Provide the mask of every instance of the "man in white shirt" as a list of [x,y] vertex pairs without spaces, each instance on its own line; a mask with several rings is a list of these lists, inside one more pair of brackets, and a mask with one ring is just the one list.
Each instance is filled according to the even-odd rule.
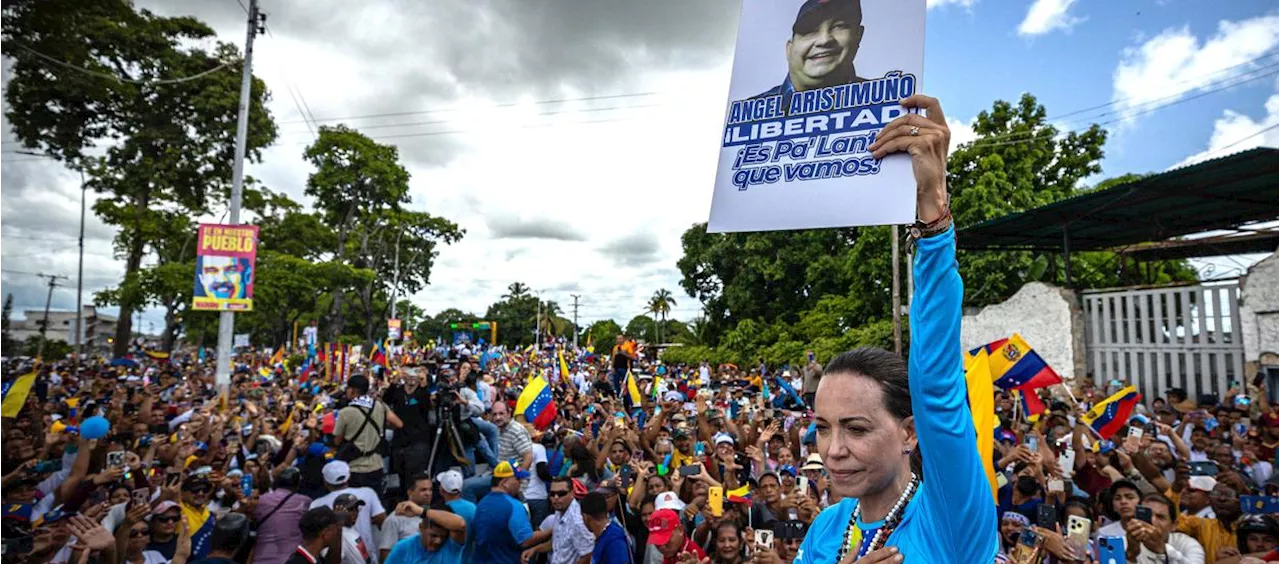
[[549,515],[551,509],[548,499],[547,483],[543,480],[543,476],[550,478],[547,468],[548,459],[545,446],[535,441],[532,445],[533,460],[529,479],[522,485],[522,496],[530,511],[531,524],[538,524]]
[[552,540],[527,550],[526,554],[550,551],[549,564],[569,564],[590,563],[596,539],[583,521],[579,505],[573,495],[571,478],[565,477],[553,478],[548,490],[554,512],[541,522],[539,529],[552,531]]
[[433,497],[432,493],[433,483],[431,477],[426,474],[420,474],[410,478],[406,484],[407,500],[398,504],[393,515],[387,517],[381,526],[381,536],[378,546],[379,560],[384,561],[396,543],[403,539],[419,534],[419,530],[422,519],[421,508],[430,507]]
[[[326,487],[331,492],[315,500],[309,507],[313,508],[323,506],[336,508],[334,502],[341,494],[351,494],[364,503],[359,508],[354,526],[366,548],[378,546],[374,532],[374,526],[380,526],[386,518],[385,509],[375,491],[367,487],[347,487],[350,476],[350,469],[346,462],[335,460],[324,465],[322,472]],[[377,555],[370,553],[370,559],[374,564],[378,562]]]
[[1177,518],[1177,509],[1173,502],[1161,494],[1154,493],[1145,495],[1140,506],[1151,510],[1151,523],[1136,519],[1132,519],[1125,525],[1126,551],[1129,560],[1138,564],[1203,564],[1205,560],[1204,549],[1196,540],[1187,535],[1171,531]]

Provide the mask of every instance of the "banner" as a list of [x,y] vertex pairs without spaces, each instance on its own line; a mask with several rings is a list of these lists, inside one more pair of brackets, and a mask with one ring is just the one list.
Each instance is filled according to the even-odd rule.
[[388,340],[399,340],[401,337],[401,320],[392,318],[387,320],[388,334]]
[[248,225],[200,224],[199,228],[193,306],[193,310],[233,311],[251,311],[258,226]]
[[911,223],[915,218],[915,184],[909,155],[900,153],[876,160],[867,149],[885,125],[906,113],[898,102],[921,90],[926,0],[863,2],[856,0],[743,0],[739,29],[709,222],[708,232],[756,231]]
[[235,334],[233,337],[233,347],[250,347],[250,334]]

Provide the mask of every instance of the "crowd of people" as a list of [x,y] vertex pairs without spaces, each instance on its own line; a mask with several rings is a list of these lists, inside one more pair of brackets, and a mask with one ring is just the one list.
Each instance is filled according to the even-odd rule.
[[[224,392],[196,351],[74,366],[67,362],[10,362],[6,367],[2,482],[4,562],[347,564],[488,563],[610,564],[992,562],[1252,563],[1277,561],[1276,478],[1277,412],[1261,379],[1249,379],[1221,396],[1190,398],[1180,389],[1138,404],[1106,441],[1085,420],[1086,411],[1126,385],[1114,380],[1097,389],[1089,379],[1041,390],[1048,409],[1029,419],[1005,390],[994,392],[996,429],[974,429],[959,344],[961,285],[936,144],[945,160],[945,120],[934,100],[916,96],[903,102],[929,111],[893,122],[870,149],[911,152],[920,186],[909,356],[864,347],[819,362],[812,354],[787,366],[669,365],[621,334],[611,351],[578,348],[553,338],[521,350],[467,343],[415,346],[375,361],[353,360],[341,380],[242,354]],[[982,433],[994,433],[991,453],[977,452]]]

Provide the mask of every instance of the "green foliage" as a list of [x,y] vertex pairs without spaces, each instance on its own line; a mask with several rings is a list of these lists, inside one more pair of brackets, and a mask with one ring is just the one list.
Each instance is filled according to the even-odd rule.
[[584,332],[584,337],[581,342],[585,347],[585,343],[590,341],[598,354],[607,354],[611,350],[615,343],[616,336],[623,333],[623,328],[611,319],[605,319],[596,321],[589,325]]
[[[212,213],[229,195],[241,77],[239,50],[232,44],[219,42],[212,28],[191,17],[167,18],[136,8],[126,0],[45,0],[5,3],[2,34],[14,74],[6,86],[7,118],[22,147],[41,152],[85,174],[87,187],[101,194],[93,210],[105,223],[120,228],[115,240],[117,256],[125,261],[125,279],[115,297],[120,308],[115,354],[122,354],[128,346],[133,310],[150,300],[174,297],[150,295],[140,274],[144,258],[171,237],[172,215],[195,217]],[[269,97],[264,82],[253,79],[246,159],[259,160],[262,149],[274,141],[278,131],[266,107]],[[35,53],[93,71],[94,75],[54,64]],[[172,81],[210,71],[230,62],[228,67],[188,81]]]
[[[61,360],[66,358],[72,354],[72,347],[66,342],[62,340],[51,340],[46,341],[44,345],[43,358],[48,361]],[[32,335],[25,340],[22,344],[22,352],[25,356],[36,357],[40,351],[41,336],[37,335]]]

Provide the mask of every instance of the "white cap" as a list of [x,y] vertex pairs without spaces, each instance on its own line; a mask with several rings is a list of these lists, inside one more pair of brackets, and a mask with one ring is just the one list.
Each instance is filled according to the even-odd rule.
[[666,509],[670,509],[679,512],[683,511],[687,505],[681,501],[676,493],[671,491],[668,491],[658,494],[655,500],[655,511]]
[[439,485],[442,491],[449,493],[460,493],[463,486],[463,476],[458,470],[448,470],[440,473],[436,477],[436,481]]
[[733,437],[727,433],[720,432],[715,435],[713,441],[714,445],[725,444],[735,444],[735,441]]
[[350,472],[348,463],[338,460],[334,460],[327,463],[322,470],[322,474],[326,484],[333,485],[340,485],[345,483],[349,480]]
[[687,398],[681,392],[674,390],[669,390],[664,395],[664,401],[672,402],[677,401],[683,401]]
[[1192,489],[1207,492],[1211,492],[1217,484],[1217,482],[1215,478],[1211,476],[1193,476],[1189,478],[1188,485]]

